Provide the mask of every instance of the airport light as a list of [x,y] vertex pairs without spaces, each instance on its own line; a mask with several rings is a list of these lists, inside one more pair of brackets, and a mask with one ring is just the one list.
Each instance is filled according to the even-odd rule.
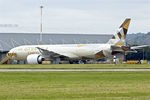
[[41,17],[40,30],[40,44],[42,44],[42,34],[43,30],[42,21],[42,16],[43,18],[42,14],[43,16],[42,8],[43,10],[43,6],[40,6],[41,13]]
[[143,62],[145,58],[144,57],[145,56],[144,53],[144,47],[143,49]]

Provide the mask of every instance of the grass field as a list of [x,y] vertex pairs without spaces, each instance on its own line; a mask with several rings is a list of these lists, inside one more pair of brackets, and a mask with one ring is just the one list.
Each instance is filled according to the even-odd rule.
[[25,64],[27,65],[0,65],[0,68],[150,68],[150,65],[146,64],[120,64],[116,65],[112,64],[58,64],[44,65],[29,65]]
[[43,72],[39,73],[23,72],[12,72],[14,73],[8,72],[10,73],[0,73],[0,99],[3,100],[5,99],[10,100],[18,99],[43,100],[51,100],[101,100],[149,100],[150,98],[150,73],[148,72],[66,72]]

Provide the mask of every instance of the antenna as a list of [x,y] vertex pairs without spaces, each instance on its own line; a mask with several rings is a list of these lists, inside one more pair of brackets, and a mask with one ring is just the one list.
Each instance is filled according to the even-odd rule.
[[42,11],[43,7],[44,6],[40,6],[41,13],[41,17],[40,30],[40,44],[42,44],[42,34],[43,30],[42,32],[43,28],[42,23],[42,19],[43,15],[42,17],[43,13]]

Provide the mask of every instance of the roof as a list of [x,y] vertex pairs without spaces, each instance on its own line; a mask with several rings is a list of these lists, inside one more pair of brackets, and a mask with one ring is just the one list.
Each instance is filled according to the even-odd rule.
[[[113,36],[111,35],[106,34],[108,35],[101,34],[103,35],[97,34],[56,34],[52,33],[54,34],[43,34],[43,39],[42,43],[45,44],[69,44],[86,43],[105,43]],[[35,45],[39,44],[39,41],[40,35],[38,32],[37,34],[33,33],[0,33],[0,50],[3,51],[8,51],[12,48],[17,47],[15,46],[26,45]]]

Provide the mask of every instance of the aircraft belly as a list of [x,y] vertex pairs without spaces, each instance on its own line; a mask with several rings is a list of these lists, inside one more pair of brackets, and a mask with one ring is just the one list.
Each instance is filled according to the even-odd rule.
[[81,48],[76,50],[76,55],[82,58],[83,57],[89,58],[93,58],[94,54],[94,52],[92,50],[84,48]]

